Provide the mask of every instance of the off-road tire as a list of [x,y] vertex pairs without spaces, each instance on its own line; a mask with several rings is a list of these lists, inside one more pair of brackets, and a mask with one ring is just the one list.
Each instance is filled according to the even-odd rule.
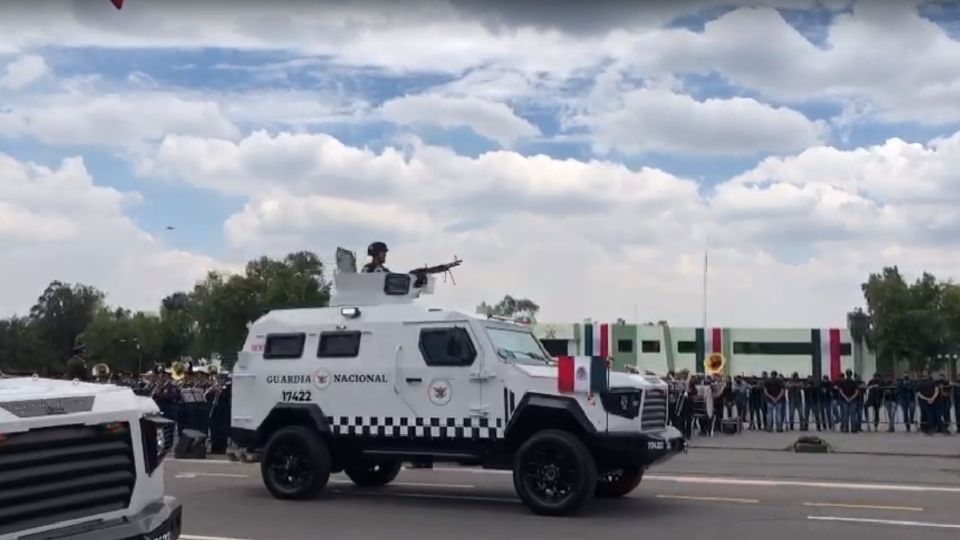
[[348,465],[344,468],[345,474],[349,477],[354,484],[360,487],[381,487],[387,485],[395,479],[401,470],[402,463],[398,461],[375,461],[362,460]]
[[595,496],[599,498],[617,498],[625,496],[637,488],[641,481],[643,476],[643,470],[639,467],[629,467],[606,473],[600,475],[598,479],[595,491]]
[[[525,505],[535,514],[549,516],[562,516],[573,515],[582,509],[594,494],[598,475],[595,460],[583,442],[571,433],[560,430],[544,430],[533,435],[521,445],[514,456],[513,473],[514,486],[518,495]],[[560,496],[554,498],[549,494],[560,492]]]
[[261,464],[261,473],[264,484],[273,496],[279,499],[307,499],[315,497],[328,483],[331,471],[331,459],[328,447],[316,433],[303,426],[289,426],[278,430],[270,437],[264,449]]

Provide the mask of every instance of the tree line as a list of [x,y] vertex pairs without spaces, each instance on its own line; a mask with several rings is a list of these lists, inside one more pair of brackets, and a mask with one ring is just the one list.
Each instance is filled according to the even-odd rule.
[[855,338],[859,332],[877,356],[878,369],[889,374],[895,366],[903,366],[914,372],[930,369],[935,370],[949,369],[960,353],[960,285],[925,272],[912,283],[908,283],[896,265],[870,275],[862,287],[867,310],[854,310],[848,317]]
[[[0,319],[0,369],[8,373],[60,374],[77,343],[85,344],[90,361],[107,363],[113,371],[132,372],[185,358],[209,358],[217,354],[229,364],[245,341],[247,325],[269,309],[296,307],[321,307],[329,305],[331,284],[326,278],[324,264],[314,252],[300,251],[279,259],[263,257],[249,261],[241,274],[211,272],[190,290],[174,292],[162,299],[156,312],[137,312],[105,304],[105,293],[88,285],[53,282],[45,289],[27,315]],[[867,310],[858,308],[847,315],[854,338],[863,338],[877,356],[880,370],[889,374],[899,365],[914,371],[945,368],[949,359],[960,353],[960,286],[925,273],[909,284],[895,265],[870,275],[861,287]],[[507,295],[495,305],[481,304],[480,312],[530,323],[535,322],[540,306],[528,299]]]
[[230,274],[212,271],[189,291],[178,291],[162,299],[156,312],[134,312],[126,308],[107,306],[104,292],[88,285],[53,282],[45,289],[27,315],[0,320],[0,369],[7,373],[38,373],[44,375],[58,375],[77,344],[83,344],[92,363],[106,363],[113,371],[132,372],[159,364],[167,365],[184,357],[209,358],[216,354],[229,363],[241,348],[246,335],[247,324],[271,308],[290,307],[321,307],[329,304],[330,284],[324,275],[324,265],[315,253],[303,251],[290,254],[281,259],[262,257],[248,262],[242,274]]

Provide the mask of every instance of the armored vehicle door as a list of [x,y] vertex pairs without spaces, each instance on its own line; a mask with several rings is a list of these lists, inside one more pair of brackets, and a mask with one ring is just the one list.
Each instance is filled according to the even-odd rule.
[[453,428],[471,427],[477,423],[463,420],[480,418],[480,381],[475,375],[481,371],[483,359],[477,338],[469,324],[465,322],[421,323],[405,325],[404,338],[398,358],[396,380],[400,394],[418,417],[427,420],[426,426]]

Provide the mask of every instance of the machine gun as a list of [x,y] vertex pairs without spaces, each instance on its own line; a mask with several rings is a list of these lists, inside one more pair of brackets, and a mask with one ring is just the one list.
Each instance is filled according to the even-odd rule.
[[416,277],[415,287],[423,287],[427,282],[427,276],[435,274],[445,274],[450,276],[451,281],[455,284],[451,270],[453,268],[461,265],[462,260],[455,256],[454,259],[451,263],[446,263],[434,266],[426,266],[412,270],[408,272]]

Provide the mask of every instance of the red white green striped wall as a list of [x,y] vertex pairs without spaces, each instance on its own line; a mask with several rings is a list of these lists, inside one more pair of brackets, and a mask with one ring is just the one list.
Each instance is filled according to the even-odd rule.
[[830,328],[826,329],[812,329],[811,333],[812,351],[812,374],[819,380],[825,375],[829,376],[831,380],[839,379],[842,371],[841,362],[841,338],[842,332],[840,328]]
[[611,325],[607,323],[584,323],[580,341],[581,348],[580,352],[582,356],[597,356],[603,358],[609,357],[612,353],[611,342]]
[[696,348],[696,373],[705,373],[705,363],[707,358],[714,353],[720,353],[726,355],[724,347],[724,337],[725,331],[721,328],[697,328],[695,332]]

